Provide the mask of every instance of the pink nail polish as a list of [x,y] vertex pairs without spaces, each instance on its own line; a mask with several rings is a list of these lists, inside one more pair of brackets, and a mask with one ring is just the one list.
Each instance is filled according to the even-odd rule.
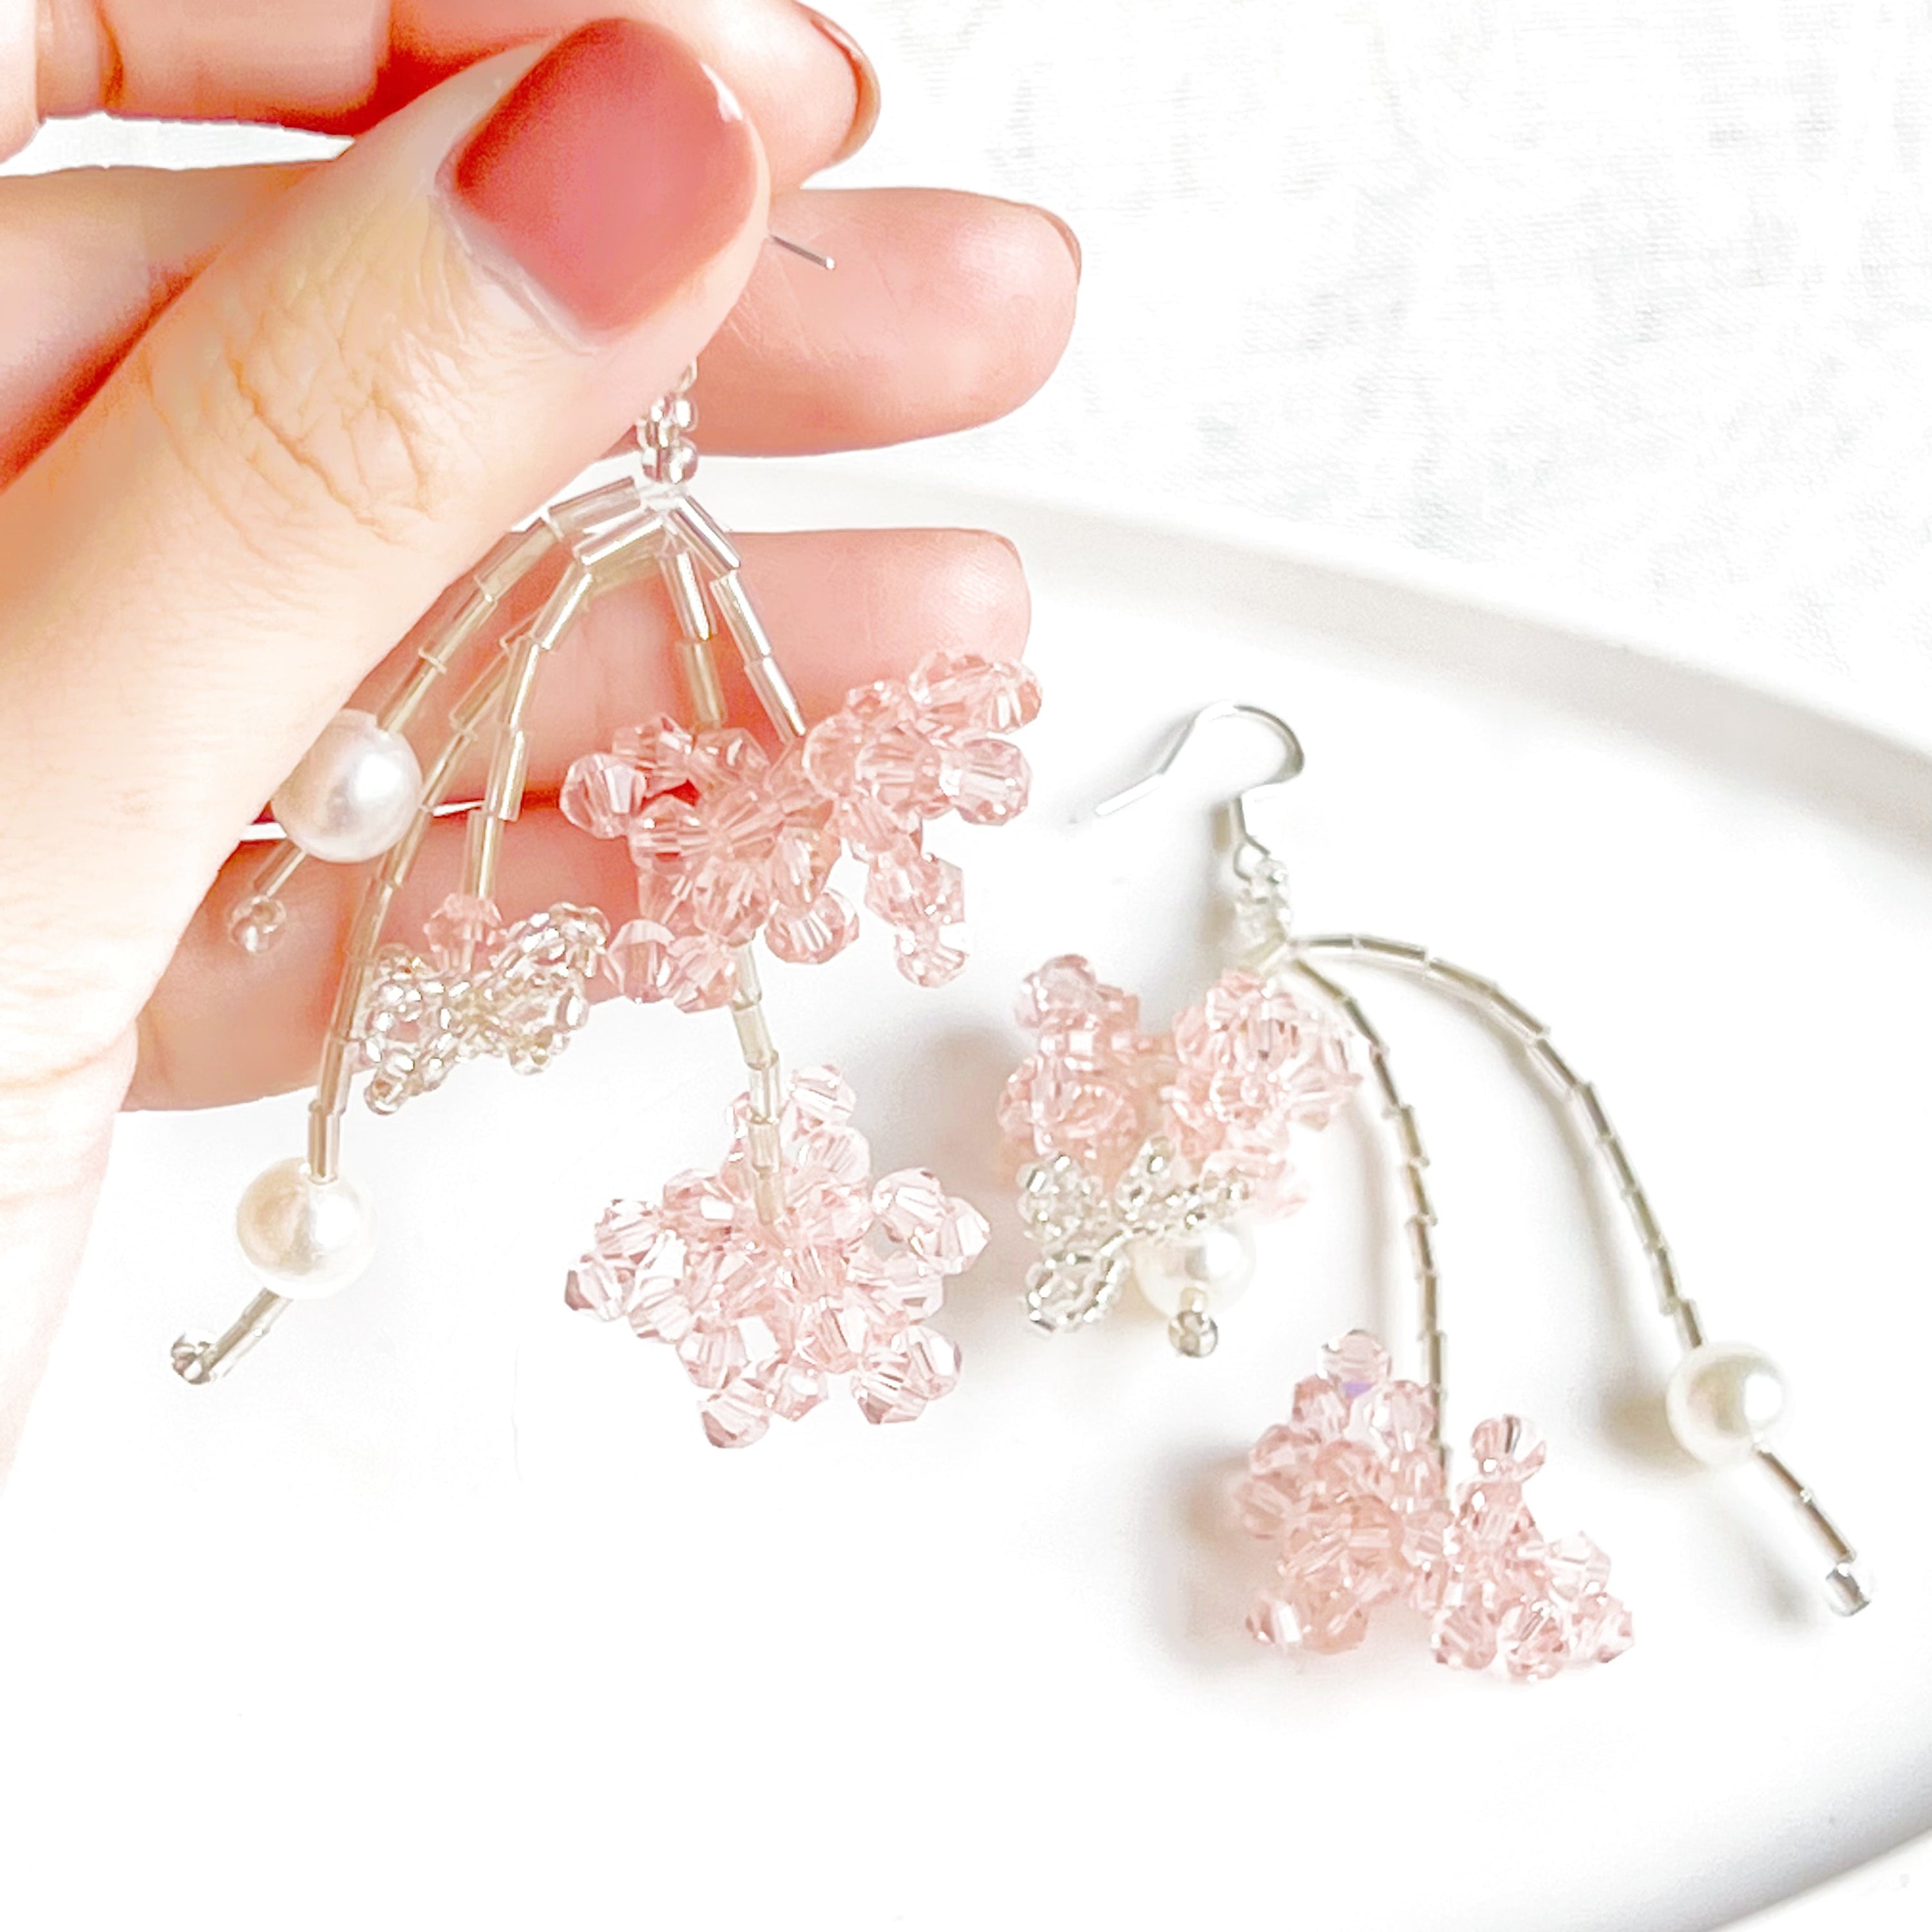
[[469,216],[572,318],[592,332],[618,330],[642,320],[721,249],[743,222],[756,190],[758,164],[753,136],[737,104],[713,74],[673,35],[634,20],[606,20],[586,25],[559,42],[517,83],[456,153],[446,178],[450,194]]

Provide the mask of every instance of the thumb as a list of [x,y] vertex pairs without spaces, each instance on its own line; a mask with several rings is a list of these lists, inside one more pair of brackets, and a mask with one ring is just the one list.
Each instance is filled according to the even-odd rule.
[[[17,860],[0,880],[0,979],[39,996],[32,1012],[0,1011],[0,1034],[102,1052],[131,1021],[234,837],[350,692],[454,575],[586,462],[679,376],[727,314],[753,266],[764,230],[766,176],[759,143],[722,84],[671,35],[634,22],[610,20],[479,64],[416,101],[304,184],[184,291],[80,416],[0,502],[0,849]],[[48,996],[90,1000],[87,1039],[49,1015]]]

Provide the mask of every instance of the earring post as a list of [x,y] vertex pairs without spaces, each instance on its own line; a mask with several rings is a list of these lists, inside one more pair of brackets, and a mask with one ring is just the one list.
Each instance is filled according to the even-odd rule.
[[769,242],[827,272],[833,270],[836,266],[835,259],[777,232],[768,231],[766,238]]

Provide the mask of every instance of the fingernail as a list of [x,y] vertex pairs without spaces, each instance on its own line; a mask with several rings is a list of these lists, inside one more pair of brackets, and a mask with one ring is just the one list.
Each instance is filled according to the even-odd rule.
[[862,148],[875,128],[881,106],[881,91],[876,69],[861,46],[847,30],[814,8],[801,4],[800,10],[848,61],[853,71],[856,93],[854,117],[843,143],[832,158],[833,163],[844,160]]
[[1064,219],[1047,209],[1040,208],[1036,210],[1058,230],[1071,257],[1077,281],[1082,275],[1083,264],[1082,247],[1076,232]]
[[649,314],[722,249],[746,219],[756,190],[758,165],[754,138],[735,99],[705,65],[671,34],[633,20],[604,20],[583,26],[558,43],[514,86],[455,154],[446,175],[449,194],[470,220],[577,323],[595,332],[623,328]]

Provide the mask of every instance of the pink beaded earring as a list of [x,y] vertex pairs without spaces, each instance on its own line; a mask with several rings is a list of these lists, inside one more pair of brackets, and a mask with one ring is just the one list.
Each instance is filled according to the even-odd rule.
[[[284,924],[280,894],[307,858],[350,864],[380,859],[352,935],[310,1113],[306,1154],[271,1167],[244,1194],[237,1232],[262,1289],[223,1336],[178,1341],[173,1364],[190,1383],[215,1380],[297,1300],[334,1292],[363,1272],[374,1249],[368,1205],[339,1168],[340,1128],[356,1072],[366,1069],[365,1103],[384,1114],[440,1086],[460,1060],[488,1054],[527,1073],[547,1066],[589,1018],[590,986],[602,975],[632,1000],[729,1012],[748,1077],[721,1168],[671,1180],[656,1204],[614,1202],[566,1287],[568,1305],[672,1346],[700,1392],[701,1420],[713,1443],[735,1447],[813,1408],[842,1376],[870,1420],[910,1420],[956,1382],[957,1352],[928,1322],[986,1238],[983,1218],[921,1169],[873,1178],[850,1090],[825,1068],[784,1081],[763,1010],[754,941],[788,964],[830,961],[856,936],[857,915],[831,879],[846,854],[865,868],[865,904],[892,928],[899,970],[920,986],[942,985],[964,964],[960,871],[926,848],[925,824],[950,812],[974,824],[1003,824],[1024,806],[1030,773],[1010,734],[1036,714],[1038,686],[1024,668],[960,655],[928,656],[908,678],[866,686],[810,730],[740,580],[736,548],[688,490],[696,462],[690,372],[640,422],[626,474],[560,501],[501,542],[418,626],[415,665],[380,716],[342,713],[272,802],[280,837],[230,923],[237,944],[260,952]],[[610,934],[600,912],[566,904],[506,923],[494,900],[502,839],[526,794],[530,704],[543,668],[591,602],[614,587],[656,576],[670,601],[693,723],[650,718],[572,766],[559,801],[566,817],[595,838],[626,839],[638,872],[638,916]],[[464,878],[412,944],[384,939],[394,903],[467,752],[485,736],[491,746],[484,795],[470,806]],[[781,748],[776,758],[727,721],[714,645],[722,624]],[[476,668],[448,711],[426,772],[406,734],[448,672],[472,656]]]
[[1316,963],[1337,958],[1403,970],[1470,1005],[1517,1046],[1531,1072],[1567,1102],[1630,1219],[1683,1352],[1664,1394],[1670,1430],[1690,1454],[1712,1466],[1754,1462],[1777,1484],[1827,1558],[1826,1598],[1842,1614],[1864,1609],[1870,1592],[1853,1547],[1771,1444],[1785,1400],[1782,1376],[1760,1350],[1708,1340],[1636,1171],[1596,1092],[1556,1050],[1544,1024],[1493,982],[1414,944],[1357,934],[1304,937],[1292,928],[1286,868],[1251,828],[1254,801],[1301,772],[1302,747],[1282,721],[1253,706],[1221,703],[1195,716],[1154,773],[1097,808],[1118,811],[1154,790],[1201,728],[1237,716],[1265,725],[1284,748],[1277,774],[1233,801],[1239,964],[1163,1036],[1142,1033],[1136,1001],[1072,956],[1052,962],[1026,982],[1018,1016],[1037,1041],[1002,1096],[1000,1125],[1019,1159],[1019,1211],[1040,1252],[1025,1287],[1028,1317],[1046,1330],[1065,1330],[1106,1314],[1130,1277],[1169,1318],[1169,1340],[1184,1355],[1210,1353],[1222,1314],[1254,1272],[1246,1218],[1280,1216],[1301,1203],[1290,1159],[1295,1132],[1325,1124],[1366,1071],[1393,1132],[1420,1313],[1424,1381],[1395,1380],[1387,1350],[1371,1336],[1351,1334],[1324,1351],[1321,1372],[1296,1388],[1290,1419],[1257,1442],[1239,1500],[1245,1526],[1276,1545],[1278,1574],[1250,1625],[1264,1642],[1330,1651],[1359,1642],[1376,1604],[1401,1600],[1430,1613],[1435,1654],[1448,1664],[1479,1669],[1499,1657],[1513,1675],[1546,1676],[1568,1662],[1614,1656],[1628,1643],[1629,1615],[1607,1592],[1608,1564],[1586,1538],[1546,1544],[1522,1501],[1522,1486],[1544,1459],[1540,1439],[1517,1417],[1492,1418],[1472,1436],[1474,1477],[1452,1490],[1442,1430],[1444,1358],[1426,1157],[1414,1113],[1396,1089],[1386,1045],[1356,998]]
[[[1036,1046],[1006,1083],[998,1118],[1007,1144],[1019,1158],[1019,1210],[1041,1252],[1025,1284],[1028,1318],[1046,1332],[1063,1333],[1106,1316],[1130,1280],[1168,1320],[1168,1339],[1178,1353],[1199,1359],[1217,1346],[1217,1319],[1249,1286],[1255,1268],[1251,1223],[1293,1214],[1305,1201],[1291,1157],[1293,1138],[1325,1126],[1357,1084],[1343,1027],[1288,979],[1232,968],[1164,1034],[1143,1032],[1135,997],[1100,980],[1085,958],[1066,955],[1050,961],[1024,981],[1018,1015]],[[1280,734],[1285,757],[1276,776],[1235,800],[1238,876],[1250,864],[1248,803],[1299,774],[1302,748],[1287,726],[1249,706],[1218,705],[1202,712],[1156,773],[1096,808],[1102,815],[1125,808],[1158,784],[1195,729],[1222,715],[1255,717]]]

